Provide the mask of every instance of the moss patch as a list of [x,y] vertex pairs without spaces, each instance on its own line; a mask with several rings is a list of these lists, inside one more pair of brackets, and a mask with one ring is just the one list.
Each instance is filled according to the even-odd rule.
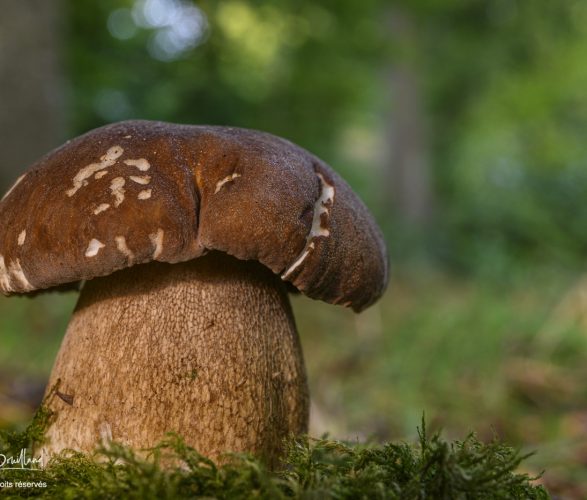
[[[528,475],[515,473],[524,457],[511,448],[498,442],[483,444],[472,435],[463,441],[448,443],[438,435],[428,436],[423,425],[416,444],[353,445],[326,439],[299,438],[288,442],[286,459],[279,471],[270,472],[257,459],[244,455],[231,455],[223,466],[218,466],[186,445],[180,437],[172,435],[142,458],[131,450],[117,444],[100,450],[92,457],[72,452],[53,459],[45,470],[0,470],[0,496],[8,498],[34,497],[67,499],[71,498],[102,499],[134,498],[139,499],[179,499],[200,497],[228,499],[260,498],[265,499],[360,499],[544,499],[549,497],[542,487],[534,485]],[[51,415],[42,409],[29,428],[22,433],[0,432],[0,453],[18,455],[22,446],[27,447],[38,438]],[[32,483],[26,488],[14,486],[20,481]],[[162,463],[169,464],[171,459],[178,467],[161,467]]]

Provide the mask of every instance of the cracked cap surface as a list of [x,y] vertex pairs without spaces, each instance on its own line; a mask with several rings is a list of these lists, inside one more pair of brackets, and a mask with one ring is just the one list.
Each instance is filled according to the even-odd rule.
[[103,276],[133,265],[155,261],[174,263],[196,258],[209,250],[219,250],[244,260],[257,260],[309,297],[362,310],[378,299],[388,283],[387,253],[380,231],[368,210],[341,177],[322,161],[289,141],[258,131],[226,127],[180,125],[145,121],[127,121],[99,128],[70,141],[42,158],[20,177],[0,201],[0,291],[6,295],[27,293]]

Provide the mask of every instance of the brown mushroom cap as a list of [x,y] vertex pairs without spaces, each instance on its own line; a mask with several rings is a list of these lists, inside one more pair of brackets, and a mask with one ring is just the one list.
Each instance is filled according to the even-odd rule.
[[155,260],[174,263],[197,258],[208,250],[219,250],[244,260],[258,260],[309,297],[346,305],[360,311],[378,299],[387,285],[388,271],[386,251],[381,233],[365,206],[338,175],[322,161],[296,145],[266,133],[238,128],[182,125],[144,121],[127,121],[99,128],[68,142],[44,157],[21,177],[0,202],[0,291],[5,294],[22,294],[107,275],[127,267]]

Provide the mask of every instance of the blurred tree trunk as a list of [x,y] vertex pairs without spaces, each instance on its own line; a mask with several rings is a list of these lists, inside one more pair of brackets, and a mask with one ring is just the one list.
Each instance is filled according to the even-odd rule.
[[387,176],[387,202],[401,221],[410,227],[417,229],[426,226],[430,221],[433,211],[433,195],[432,191],[429,153],[430,149],[422,92],[420,86],[417,64],[414,57],[418,49],[417,33],[409,14],[398,8],[390,10],[388,18],[388,25],[397,55],[388,77],[391,95],[391,107],[388,119],[388,129]]
[[60,50],[59,22],[61,9],[60,0],[0,0],[0,187],[3,193],[11,182],[36,159],[59,144],[63,137],[64,122],[63,83],[59,58]]

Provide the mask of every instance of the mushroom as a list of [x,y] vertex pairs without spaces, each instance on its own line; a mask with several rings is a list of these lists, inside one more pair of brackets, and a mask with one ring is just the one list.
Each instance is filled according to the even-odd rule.
[[81,293],[48,382],[45,405],[55,413],[43,449],[46,458],[67,448],[87,452],[112,439],[140,450],[155,445],[168,431],[175,431],[202,453],[216,459],[227,451],[252,452],[273,465],[280,455],[284,436],[308,432],[309,395],[301,348],[287,292],[296,290],[310,297],[361,311],[379,298],[388,282],[387,252],[380,232],[369,212],[344,181],[324,162],[292,143],[266,133],[238,128],[182,125],[144,121],[127,121],[99,128],[70,141],[41,159],[9,190],[0,203],[0,291],[9,296],[80,285]]

